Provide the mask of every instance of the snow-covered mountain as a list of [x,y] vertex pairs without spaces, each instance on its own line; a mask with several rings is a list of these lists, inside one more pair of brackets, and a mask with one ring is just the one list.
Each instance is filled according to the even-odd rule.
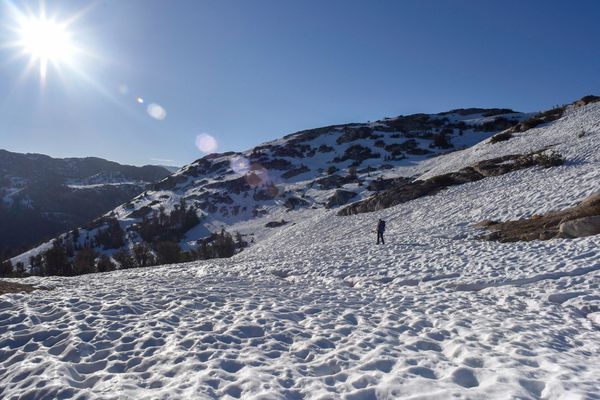
[[[384,178],[411,176],[427,179],[501,156],[537,152],[550,148],[565,157],[565,164],[549,168],[534,166],[449,187],[439,192],[370,213],[338,216],[339,208],[328,209],[322,205],[335,188],[320,197],[317,187],[305,190],[310,206],[288,211],[273,199],[264,217],[251,219],[216,209],[213,220],[238,217],[231,227],[250,232],[280,218],[296,222],[264,230],[260,240],[234,257],[73,277],[29,277],[22,281],[51,290],[0,296],[0,394],[3,398],[196,399],[595,399],[600,391],[600,236],[504,243],[479,240],[481,231],[472,224],[484,220],[507,221],[572,207],[600,189],[600,102],[567,107],[552,121],[527,123],[536,126],[437,157],[400,160],[394,168],[369,172],[383,174]],[[193,179],[208,179],[205,185],[227,182],[215,166],[212,179],[195,177],[195,169],[231,161],[232,154],[194,163],[146,194],[159,200],[162,194],[194,195]],[[375,225],[380,217],[387,221],[386,245],[375,246]],[[274,184],[292,190],[307,178],[297,174],[297,182]],[[126,223],[126,207],[119,207],[117,215]],[[307,168],[317,168],[305,157]]]
[[[231,233],[240,232],[245,242],[255,242],[273,233],[279,226],[300,221],[315,210],[332,208],[367,197],[390,184],[400,176],[415,177],[420,173],[420,163],[424,160],[473,145],[528,118],[531,114],[518,113],[508,109],[455,109],[437,114],[418,114],[384,119],[379,121],[332,126],[298,132],[258,146],[248,151],[208,155],[186,166],[110,212],[102,219],[79,230],[77,247],[91,244],[98,251],[111,254],[119,248],[131,249],[136,243],[147,242],[154,248],[156,240],[176,242],[184,251],[198,249],[198,240],[225,229]],[[124,241],[108,244],[93,242],[97,234],[106,230],[115,217],[123,231]],[[193,210],[200,220],[182,223],[177,217],[153,230],[148,221],[165,220],[179,209]],[[36,249],[12,260],[28,263],[29,258],[50,246],[49,242]],[[69,234],[61,236],[60,241],[70,241]]]
[[139,167],[124,165],[98,158],[73,158],[59,159],[40,154],[23,154],[0,150],[0,259],[6,251],[30,247],[38,242],[88,222],[143,191],[148,184],[157,182],[171,173],[162,167],[150,166]]

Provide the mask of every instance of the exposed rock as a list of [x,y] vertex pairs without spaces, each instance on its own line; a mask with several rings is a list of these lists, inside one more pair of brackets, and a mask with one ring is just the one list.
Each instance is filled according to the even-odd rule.
[[334,174],[315,180],[315,183],[323,190],[328,190],[340,187],[355,180],[355,178],[348,176],[343,177],[339,175]]
[[318,151],[318,152],[325,153],[331,152],[334,151],[334,148],[330,146],[323,144],[319,146]]
[[204,186],[208,189],[221,189],[227,192],[232,192],[236,194],[240,194],[242,192],[248,191],[252,188],[248,183],[248,179],[244,176],[238,178],[224,181],[220,182],[211,183]]
[[600,96],[588,95],[573,103],[574,107],[581,107],[586,105],[592,103],[600,101]]
[[596,193],[591,195],[581,202],[580,206],[583,207],[600,207],[600,192],[596,192]]
[[387,190],[391,188],[399,185],[406,184],[410,183],[413,179],[401,177],[385,179],[377,179],[372,181],[367,185],[367,189],[371,191],[378,191]]
[[289,222],[282,219],[281,221],[271,221],[265,224],[265,227],[272,228],[274,228],[282,226],[288,224]]
[[308,207],[309,203],[305,200],[297,197],[290,197],[285,200],[284,205],[288,210],[292,210],[304,207]]
[[489,143],[493,144],[496,143],[509,140],[513,137],[512,133],[508,132],[502,132],[495,135],[490,138]]
[[310,169],[304,165],[299,166],[301,167],[294,168],[287,171],[280,176],[285,179],[289,179],[296,176],[310,171]]
[[560,224],[559,228],[559,232],[565,237],[572,237],[574,238],[590,236],[600,234],[600,214],[595,216],[590,216],[564,222]]
[[257,191],[256,191],[253,196],[254,200],[257,201],[264,201],[271,200],[275,198],[279,195],[279,191],[275,185],[269,185]]
[[407,182],[402,180],[384,192],[376,194],[364,200],[354,203],[340,211],[337,215],[350,215],[358,213],[371,212],[390,207],[428,195],[432,195],[450,186],[459,185],[464,183],[477,181],[488,177],[502,175],[509,172],[542,164],[542,158],[538,157],[541,152],[522,155],[509,155],[479,162],[469,167],[464,168],[456,172],[435,176],[424,181]]
[[373,134],[373,129],[366,126],[361,127],[352,129],[350,128],[344,128],[344,133],[337,138],[336,142],[338,145],[341,144],[351,142],[360,139],[366,139],[371,138],[375,139],[379,136]]
[[478,228],[486,228],[493,225],[498,224],[498,222],[493,220],[485,220],[481,221],[472,225],[473,227]]
[[369,148],[358,144],[348,147],[342,156],[334,158],[333,162],[342,162],[348,160],[352,160],[359,163],[367,159],[374,158],[379,158],[382,156],[378,153],[375,153]]
[[559,237],[566,238],[580,237],[600,234],[600,194],[598,193],[587,198],[577,206],[565,210],[550,212],[544,215],[534,215],[529,218],[490,224],[484,221],[474,225],[485,228],[492,232],[482,235],[481,239],[505,242],[540,240],[546,240]]
[[130,213],[127,217],[130,218],[142,218],[148,215],[152,210],[152,208],[148,206],[142,206],[142,207]]
[[29,293],[36,289],[31,285],[11,282],[0,280],[0,295],[10,293],[24,292]]
[[288,160],[275,158],[267,161],[264,161],[261,163],[263,167],[268,169],[283,170],[287,170],[291,168],[292,167],[292,163]]
[[155,191],[164,190],[172,190],[179,184],[186,182],[188,178],[186,175],[171,175],[161,181],[154,184],[150,186],[150,190],[157,190]]
[[348,201],[356,196],[356,193],[354,192],[343,190],[336,190],[336,192],[329,198],[325,208],[331,208],[335,207],[340,206],[347,203]]

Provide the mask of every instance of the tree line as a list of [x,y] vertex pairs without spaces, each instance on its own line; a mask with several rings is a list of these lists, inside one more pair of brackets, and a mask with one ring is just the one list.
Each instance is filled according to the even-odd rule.
[[197,225],[200,221],[193,207],[187,207],[182,199],[169,214],[162,207],[148,216],[143,217],[141,222],[130,228],[144,240],[126,249],[126,234],[115,217],[106,217],[101,220],[103,228],[99,229],[94,236],[81,237],[80,231],[76,229],[53,241],[48,249],[30,257],[28,270],[21,261],[13,265],[9,259],[0,264],[0,276],[13,276],[17,277],[30,275],[49,276],[72,276],[98,272],[105,272],[120,269],[141,268],[157,265],[178,263],[215,258],[231,257],[246,246],[241,234],[237,233],[234,238],[231,234],[223,229],[220,233],[214,233],[208,237],[197,241],[195,245],[183,251],[179,243],[187,231]]

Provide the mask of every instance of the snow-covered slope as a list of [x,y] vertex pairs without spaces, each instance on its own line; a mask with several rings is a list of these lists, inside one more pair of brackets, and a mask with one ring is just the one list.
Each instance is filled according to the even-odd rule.
[[[564,165],[548,169],[532,168],[449,188],[437,194],[373,213],[339,217],[335,210],[319,209],[308,212],[295,225],[287,224],[232,258],[68,278],[26,278],[27,282],[54,288],[49,291],[7,295],[0,297],[0,394],[3,398],[204,399],[517,399],[595,399],[600,389],[600,237],[504,243],[480,241],[472,224],[483,219],[507,220],[571,206],[600,189],[600,102],[568,111],[562,119],[495,144],[483,143],[461,153],[439,156],[434,164],[438,171],[451,171],[470,160],[554,146],[568,159]],[[374,229],[378,218],[387,220],[386,245],[376,246]],[[413,169],[422,175],[435,166],[425,160]]]
[[[125,240],[121,247],[131,249],[135,243],[154,241],[151,235],[141,233],[141,223],[145,218],[156,220],[161,210],[167,215],[182,204],[193,208],[201,219],[198,226],[167,239],[178,243],[183,250],[197,249],[197,241],[224,228],[233,233],[233,226],[238,224],[246,242],[255,242],[277,230],[265,227],[268,222],[284,220],[293,223],[301,220],[318,209],[331,208],[369,196],[376,190],[370,183],[389,177],[410,176],[418,174],[420,161],[445,153],[473,145],[529,116],[506,109],[460,109],[438,114],[416,114],[362,124],[351,124],[326,127],[299,132],[240,153],[211,154],[186,166],[133,199],[107,214],[106,218],[116,218],[125,232]],[[104,220],[81,229],[81,236],[90,237],[90,242],[104,226]],[[30,263],[28,258],[51,246],[47,243],[16,258],[12,262]],[[116,249],[96,245],[96,249],[111,255]],[[60,237],[63,243],[72,240],[68,234]]]

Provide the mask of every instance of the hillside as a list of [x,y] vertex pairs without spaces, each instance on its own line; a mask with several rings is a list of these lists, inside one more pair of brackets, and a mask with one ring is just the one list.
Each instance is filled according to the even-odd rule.
[[[506,109],[483,109],[472,108],[454,110],[437,114],[418,114],[385,119],[380,121],[332,126],[298,132],[243,152],[208,155],[182,168],[176,173],[153,185],[141,194],[110,212],[100,219],[79,229],[76,241],[69,233],[58,238],[60,242],[71,247],[92,247],[97,252],[112,255],[121,248],[132,254],[134,246],[146,243],[158,262],[176,262],[186,258],[173,253],[176,245],[190,257],[206,258],[202,251],[203,241],[224,229],[237,236],[240,244],[252,244],[273,233],[279,226],[300,221],[317,210],[334,208],[369,196],[384,189],[400,177],[414,177],[420,174],[422,161],[481,142],[496,133],[511,127],[532,116]],[[49,242],[12,260],[28,265],[31,257],[51,247]],[[116,241],[97,240],[99,234],[104,238],[108,229],[111,236],[123,238]]]
[[[492,158],[551,148],[565,157],[565,164],[548,168],[534,166],[446,188],[438,192],[373,212],[339,217],[339,207],[287,211],[281,206],[261,219],[240,219],[230,228],[248,232],[256,230],[266,221],[284,216],[295,222],[268,231],[255,244],[229,259],[211,260],[74,277],[28,277],[20,282],[50,289],[26,294],[9,294],[0,296],[0,395],[4,398],[64,398],[73,397],[141,399],[413,399],[594,399],[600,391],[600,236],[505,243],[484,241],[474,224],[483,220],[506,221],[570,208],[600,190],[600,103],[567,107],[559,118],[515,134],[503,141],[484,140],[467,149],[395,167],[395,174],[428,179]],[[380,218],[387,220],[386,245],[375,246],[374,224]],[[180,171],[176,182],[175,191],[188,186],[196,163]],[[317,189],[310,189],[306,196],[317,204]],[[147,192],[160,199],[160,192]]]
[[87,223],[140,193],[149,184],[160,180],[171,174],[162,167],[150,166],[139,167],[124,165],[98,158],[73,158],[59,159],[40,154],[23,154],[0,150],[0,260],[4,254],[15,254],[16,250],[30,248],[35,244],[67,230]]

